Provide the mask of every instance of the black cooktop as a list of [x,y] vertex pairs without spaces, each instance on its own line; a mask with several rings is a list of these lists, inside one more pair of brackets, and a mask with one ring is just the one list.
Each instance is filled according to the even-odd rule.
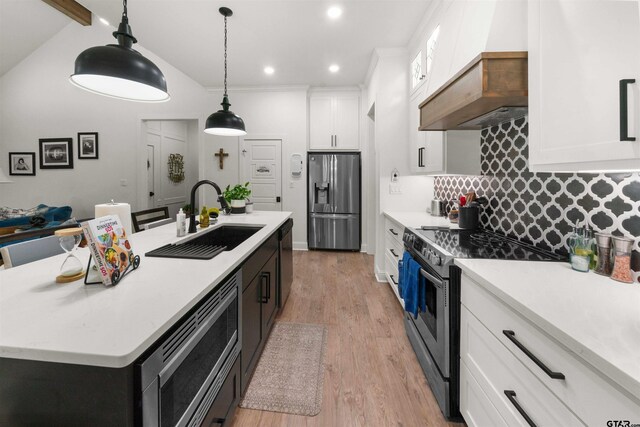
[[475,230],[466,230],[432,227],[423,227],[413,231],[455,258],[471,258],[530,261],[565,261],[565,257],[538,248],[532,245],[483,229]]

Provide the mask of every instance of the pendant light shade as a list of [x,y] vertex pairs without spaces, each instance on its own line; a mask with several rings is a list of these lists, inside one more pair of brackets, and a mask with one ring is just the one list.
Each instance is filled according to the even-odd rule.
[[75,61],[75,73],[70,76],[70,80],[74,85],[94,93],[120,99],[144,102],[163,102],[170,99],[164,75],[154,63],[132,48],[133,44],[137,42],[128,23],[126,0],[124,0],[124,9],[121,22],[117,30],[113,34],[119,43],[89,48],[82,52]]
[[228,8],[222,7],[218,10],[224,17],[224,91],[223,100],[221,104],[223,108],[220,110],[210,115],[207,119],[204,132],[210,134],[225,136],[239,136],[246,135],[245,124],[241,117],[229,110],[230,105],[227,92],[227,17],[232,16],[233,12]]

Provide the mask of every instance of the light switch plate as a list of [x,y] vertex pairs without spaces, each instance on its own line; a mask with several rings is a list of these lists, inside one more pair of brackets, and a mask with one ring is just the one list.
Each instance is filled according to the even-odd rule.
[[397,182],[393,182],[389,184],[389,193],[392,194],[396,195],[398,194],[402,194],[401,187],[399,183]]

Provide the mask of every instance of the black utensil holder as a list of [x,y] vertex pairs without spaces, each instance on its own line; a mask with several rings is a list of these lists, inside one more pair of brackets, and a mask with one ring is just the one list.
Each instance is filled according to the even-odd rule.
[[458,223],[460,229],[466,229],[470,230],[478,228],[479,222],[479,207],[475,206],[464,206],[459,208],[459,212]]

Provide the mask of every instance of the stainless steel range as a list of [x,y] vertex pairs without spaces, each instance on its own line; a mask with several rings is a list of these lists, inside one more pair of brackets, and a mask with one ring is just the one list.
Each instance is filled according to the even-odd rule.
[[421,311],[415,319],[412,314],[405,313],[404,321],[407,334],[431,388],[445,417],[455,420],[461,418],[459,411],[459,336],[460,314],[460,286],[461,270],[453,264],[456,258],[476,258],[510,260],[543,261],[563,261],[563,257],[486,230],[461,230],[433,227],[423,227],[419,229],[405,229],[403,237],[405,249],[420,266],[420,272],[425,284],[425,311]]

